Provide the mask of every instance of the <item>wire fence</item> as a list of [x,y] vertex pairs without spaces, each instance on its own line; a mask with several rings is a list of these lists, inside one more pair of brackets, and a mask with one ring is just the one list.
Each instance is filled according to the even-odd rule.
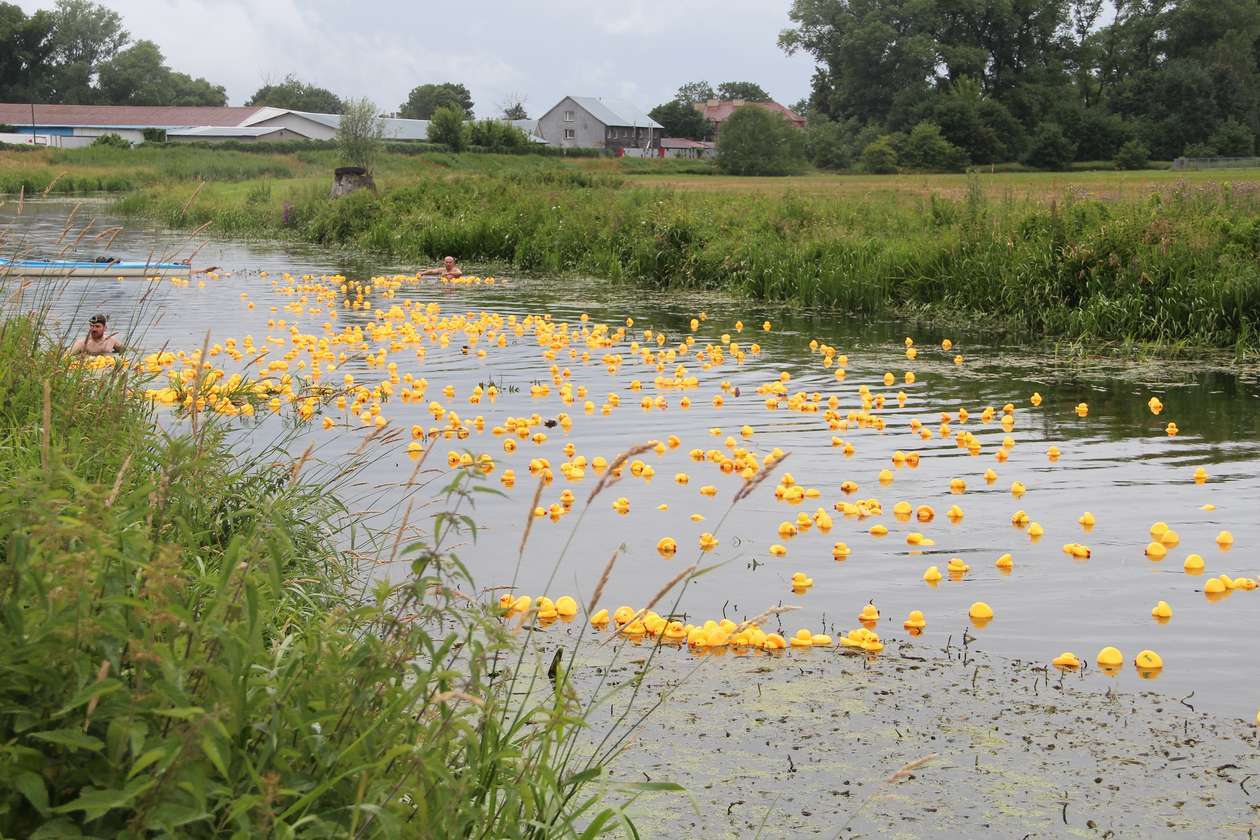
[[1214,156],[1212,157],[1180,157],[1174,160],[1172,166],[1172,170],[1228,169],[1233,168],[1255,168],[1260,167],[1260,157],[1234,157]]

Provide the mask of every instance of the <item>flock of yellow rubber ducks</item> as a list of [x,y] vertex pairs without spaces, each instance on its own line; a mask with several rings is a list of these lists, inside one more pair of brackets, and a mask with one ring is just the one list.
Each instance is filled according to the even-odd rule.
[[[520,316],[487,312],[447,312],[436,302],[418,302],[397,296],[402,287],[424,282],[411,275],[376,277],[365,283],[340,276],[261,276],[286,303],[272,309],[266,337],[226,338],[199,351],[154,353],[140,359],[140,369],[166,383],[145,391],[157,404],[232,416],[286,412],[329,429],[399,427],[387,414],[390,405],[418,406],[433,422],[411,424],[404,452],[418,462],[443,440],[451,443],[445,459],[451,469],[472,469],[512,489],[518,472],[498,462],[516,457],[544,491],[559,479],[572,486],[590,478],[608,486],[628,476],[647,483],[656,475],[648,453],[659,456],[683,446],[677,435],[662,436],[624,459],[579,453],[571,440],[559,448],[564,460],[516,453],[570,432],[576,415],[610,415],[632,400],[646,414],[707,403],[717,410],[740,391],[719,372],[762,353],[757,341],[741,341],[744,323],[705,338],[706,313],[698,313],[683,336],[635,327],[632,317],[619,324],[593,323],[585,314],[567,324],[545,314]],[[589,625],[635,639],[651,639],[713,653],[824,647],[877,655],[884,645],[874,631],[880,613],[872,602],[855,617],[860,626],[836,639],[803,627],[790,636],[765,631],[758,621],[738,623],[725,619],[685,623],[646,609],[590,607]],[[423,364],[429,352],[460,353],[477,358],[510,347],[517,352],[531,345],[547,365],[548,379],[531,383],[527,395],[540,409],[527,415],[490,418],[474,412],[497,403],[501,386],[485,382],[460,395],[453,384],[438,386],[399,367]],[[845,430],[885,428],[884,406],[907,404],[906,390],[876,392],[863,383],[851,392],[851,407],[841,408],[841,395],[793,389],[786,371],[755,388],[766,409],[816,415],[843,456],[855,453]],[[765,550],[772,558],[788,557],[792,541],[811,529],[823,535],[833,528],[833,514],[857,521],[884,517],[884,505],[849,479],[838,486],[841,498],[827,505],[824,489],[800,484],[791,472],[781,472],[766,489],[779,504],[806,508],[783,519]],[[738,493],[752,491],[786,455],[777,447],[763,453],[753,444],[754,430],[746,425],[731,434],[711,427],[712,445],[687,450],[692,462],[709,465]],[[911,418],[907,432],[923,441],[952,438],[959,448],[980,456],[985,443],[965,425],[998,423],[1005,435],[991,455],[1001,465],[1015,446],[1016,405],[941,413],[933,423]],[[498,603],[505,616],[542,623],[577,620],[579,607],[575,598],[504,594]],[[613,378],[629,367],[655,372],[651,379],[630,379],[624,390],[596,398],[587,385],[574,383],[571,366],[603,368]],[[557,523],[580,506],[573,490],[567,486],[551,501],[541,499],[532,514]],[[837,383],[845,381],[848,357],[816,339],[807,347]],[[1256,587],[1256,580],[1223,576],[1206,579],[1203,589],[1209,600]],[[1180,538],[1166,523],[1154,523],[1146,556],[1159,562]],[[965,578],[971,567],[954,557],[943,568],[932,565],[921,576],[928,585]],[[929,523],[938,515],[934,507],[899,501],[890,509],[897,521]],[[895,482],[895,469],[918,466],[920,452],[897,450],[875,480],[885,487]],[[1164,664],[1157,653],[1144,649],[1132,660],[1140,675],[1156,675]],[[502,454],[471,454],[464,442],[489,430]],[[1046,531],[1021,509],[1010,520],[1036,542]],[[1100,668],[1111,673],[1125,662],[1121,652],[1108,645],[1095,658]],[[994,619],[994,609],[977,601],[967,610],[970,621],[979,628]],[[663,535],[655,545],[660,557],[673,559],[682,549],[675,536]],[[902,625],[911,636],[921,634],[928,623],[922,610],[913,610]],[[630,499],[610,492],[604,501],[619,516],[631,515]],[[789,585],[796,594],[808,592],[815,582],[805,571],[794,571]],[[887,389],[916,383],[914,371],[882,376]],[[707,531],[700,535],[694,549],[708,553],[721,545],[717,536]],[[1064,543],[1063,553],[1082,560],[1092,555],[1088,544]],[[1060,669],[1080,668],[1081,659],[1066,651],[1050,663]],[[1190,554],[1183,563],[1187,574],[1202,574],[1206,564],[1199,554]],[[341,369],[352,359],[374,374],[366,382]],[[1171,620],[1172,608],[1162,600],[1151,611],[1158,622]],[[915,531],[905,537],[911,546],[932,546],[932,538]],[[840,562],[852,553],[846,542],[835,542],[830,553]],[[1009,574],[1015,562],[1009,552],[995,560],[997,570]],[[943,515],[955,524],[963,520],[965,512],[955,503]],[[958,476],[948,485],[952,494],[965,494],[968,481]],[[873,538],[888,535],[888,526],[877,520],[868,529]],[[922,351],[907,337],[904,357],[915,361]],[[1233,545],[1233,535],[1223,530],[1216,540],[1223,551]],[[692,475],[678,471],[671,480],[680,487],[691,485]],[[717,484],[702,484],[698,494],[711,498],[720,492]],[[459,284],[492,284],[494,278],[461,278]],[[1096,521],[1087,511],[1078,520],[1087,533]],[[1157,396],[1147,404],[1154,416],[1165,410]],[[1009,491],[1018,500],[1027,488],[1016,480]],[[1089,407],[1084,401],[1073,409],[1078,417],[1088,417]],[[981,477],[990,486],[999,479],[991,467]],[[1201,467],[1191,477],[1200,485],[1210,479]],[[1063,455],[1055,445],[1045,455],[1053,463]],[[1041,393],[1027,398],[1034,410],[1044,402]],[[356,324],[339,323],[347,312],[356,313]],[[939,347],[948,356],[955,348],[947,339]],[[1165,432],[1174,437],[1181,430],[1170,421]],[[256,304],[243,292],[241,300],[251,311]]]

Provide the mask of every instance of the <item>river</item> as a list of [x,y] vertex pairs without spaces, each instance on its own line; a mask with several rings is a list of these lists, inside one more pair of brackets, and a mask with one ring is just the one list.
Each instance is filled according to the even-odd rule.
[[[391,426],[434,425],[427,404],[436,399],[466,419],[484,415],[485,430],[464,440],[438,440],[425,466],[441,478],[449,451],[490,454],[497,465],[485,482],[505,495],[479,495],[474,513],[481,531],[458,551],[480,587],[506,586],[516,573],[516,550],[536,483],[526,469],[530,458],[547,457],[557,475],[539,502],[549,507],[567,487],[578,499],[571,515],[536,520],[519,573],[518,592],[539,596],[599,475],[568,483],[559,473],[566,442],[589,461],[674,434],[678,448],[639,456],[656,471],[651,481],[629,475],[597,498],[562,561],[547,595],[572,594],[584,603],[613,551],[624,544],[601,604],[640,606],[687,563],[719,566],[690,585],[679,607],[689,620],[744,619],[783,603],[800,609],[777,617],[786,636],[801,628],[838,635],[858,626],[858,611],[873,601],[884,641],[907,639],[902,623],[911,609],[925,612],[927,627],[911,644],[938,648],[968,632],[986,655],[1045,663],[1067,650],[1090,662],[1104,645],[1121,649],[1127,665],[1114,677],[1087,668],[1084,685],[1194,695],[1200,708],[1251,720],[1260,704],[1260,678],[1252,633],[1260,621],[1260,592],[1237,590],[1210,600],[1202,591],[1209,575],[1254,576],[1260,573],[1260,373],[1215,357],[1197,361],[1125,361],[1054,354],[1053,346],[989,334],[982,321],[950,335],[920,326],[758,304],[715,293],[661,292],[590,278],[510,277],[489,286],[407,282],[380,309],[410,301],[440,305],[441,312],[550,317],[551,324],[633,326],[617,347],[570,355],[564,346],[553,360],[597,407],[589,416],[580,397],[567,406],[531,329],[478,356],[452,334],[448,347],[427,341],[423,360],[408,350],[390,352],[400,372],[428,379],[426,398],[408,405],[393,399],[381,407]],[[288,325],[319,336],[327,313],[295,312],[284,276],[341,274],[361,280],[418,269],[307,247],[210,239],[195,258],[225,271],[202,286],[106,279],[34,282],[16,302],[27,304],[55,287],[54,321],[72,332],[97,310],[142,349],[198,350],[206,340],[288,338]],[[78,205],[68,237],[61,237],[72,202],[26,202],[20,216],[12,199],[0,206],[0,252],[54,253],[91,218],[94,226],[77,251],[90,250],[96,230],[123,224],[108,253],[130,258],[189,251],[203,240],[112,217],[104,202]],[[719,522],[742,481],[688,455],[691,449],[732,451],[726,438],[763,456],[777,447],[790,455],[772,478],[731,510],[711,551],[699,555],[696,541]],[[364,498],[395,521],[399,513],[388,489],[412,472],[402,441],[383,452],[363,476]],[[507,417],[571,415],[573,427],[544,428],[546,442],[523,441],[512,455],[490,431]],[[884,396],[883,427],[827,428],[826,399],[835,394],[842,417],[860,409],[861,386]],[[304,431],[330,460],[358,446],[365,432],[356,419],[331,408],[337,427]],[[760,389],[784,375],[787,394],[821,394],[818,411],[770,410]],[[657,350],[655,334],[665,333],[669,346],[694,335],[692,354],[662,366],[642,364],[628,342]],[[823,508],[834,520],[829,534],[812,527],[791,538],[779,537],[780,523]],[[703,370],[693,352],[722,344],[724,333],[749,353]],[[786,472],[819,495],[794,506],[774,498],[775,481]],[[1144,555],[1156,520],[1177,531],[1181,540],[1156,562]],[[945,567],[952,557],[971,566],[964,577],[930,586],[921,579],[927,566]],[[1158,651],[1165,665],[1154,683],[1141,682],[1132,660],[1141,649]],[[836,512],[834,503],[873,498],[882,502],[883,515],[859,519]],[[369,385],[385,373],[354,355],[337,369]],[[654,387],[681,361],[699,385],[683,390]],[[809,347],[812,340],[848,356],[843,380]],[[896,518],[894,504],[934,507],[930,523]],[[1015,406],[1008,460],[996,460],[1006,434],[999,420],[1007,402]],[[373,309],[341,309],[338,325],[373,323]],[[969,604],[989,603],[995,618],[981,628],[968,621]],[[1010,520],[1019,509],[1045,529],[1037,541]],[[493,381],[500,389],[497,400],[468,404],[474,387]],[[1186,574],[1182,562],[1192,552],[1205,558],[1205,574]],[[1158,623],[1150,612],[1161,599],[1173,608],[1171,621]],[[918,467],[893,465],[896,450],[920,454]],[[658,554],[657,542],[668,535],[680,546],[672,559]],[[971,431],[981,448],[974,457],[953,438]],[[813,586],[796,594],[790,580],[798,570],[813,578]],[[1089,545],[1088,560],[1064,553],[1068,542]],[[611,375],[601,358],[608,351],[625,358]],[[669,407],[643,409],[639,400],[660,394]],[[261,418],[252,433],[275,433],[279,422]],[[1221,530],[1233,532],[1235,545],[1225,550],[1214,541]],[[510,490],[498,483],[505,467],[518,475]],[[942,411],[953,416],[947,437],[938,435]],[[847,543],[852,555],[833,560],[835,542]],[[600,412],[609,392],[620,395],[620,406]],[[909,425],[915,418],[934,434],[925,440]],[[935,545],[910,545],[909,533],[923,534]],[[1088,510],[1097,521],[1087,532],[1077,521]],[[630,502],[625,516],[611,509],[617,496]],[[551,386],[548,396],[530,396],[534,382]],[[1009,573],[994,566],[1006,552],[1013,556]],[[1165,406],[1157,417],[1147,405],[1153,395]],[[955,522],[945,514],[956,503],[965,514]],[[905,338],[913,338],[917,359],[907,359]],[[876,522],[888,527],[886,537],[868,533]],[[1204,484],[1192,480],[1198,466],[1210,476]],[[379,573],[405,574],[400,563]],[[576,624],[548,632],[579,633]],[[853,444],[849,456],[833,437]]]

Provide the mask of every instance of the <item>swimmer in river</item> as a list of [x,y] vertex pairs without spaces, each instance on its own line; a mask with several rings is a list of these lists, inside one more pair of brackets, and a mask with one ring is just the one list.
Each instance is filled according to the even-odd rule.
[[123,352],[124,346],[117,337],[117,333],[105,334],[107,318],[104,314],[96,314],[90,319],[87,335],[74,343],[70,351],[71,355],[104,355]]
[[462,272],[457,265],[453,256],[445,256],[442,267],[423,270],[418,276],[422,277],[429,276],[439,276],[443,279],[452,279],[462,277]]

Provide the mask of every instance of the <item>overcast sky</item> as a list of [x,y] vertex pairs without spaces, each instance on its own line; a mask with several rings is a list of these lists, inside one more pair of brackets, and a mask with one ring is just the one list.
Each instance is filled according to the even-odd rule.
[[[173,68],[225,85],[230,104],[241,104],[266,80],[278,80],[288,72],[347,97],[368,96],[384,111],[394,111],[416,84],[451,80],[468,85],[480,116],[492,115],[509,92],[522,93],[531,117],[540,115],[565,95],[621,97],[646,110],[670,98],[682,82],[704,79],[716,84],[728,80],[755,80],[786,105],[806,95],[813,66],[806,56],[787,57],[775,44],[791,0],[690,0],[684,3],[655,0],[537,0],[523,3],[506,0],[203,0],[106,0],[105,5],[118,10],[133,38],[155,40]],[[52,0],[17,0],[28,11],[52,6]]]

